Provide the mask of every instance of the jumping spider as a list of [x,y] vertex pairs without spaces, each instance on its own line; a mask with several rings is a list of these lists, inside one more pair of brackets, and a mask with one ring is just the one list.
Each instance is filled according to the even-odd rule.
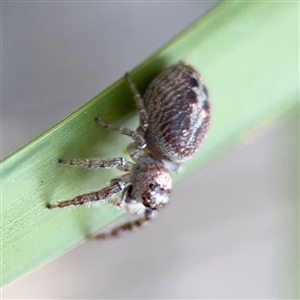
[[[119,207],[132,214],[143,214],[142,217],[132,222],[128,222],[115,228],[110,232],[91,236],[92,239],[102,239],[117,236],[121,233],[143,225],[153,218],[156,211],[162,208],[168,203],[172,185],[170,170],[176,170],[181,163],[189,158],[197,151],[205,137],[209,127],[210,113],[210,105],[207,90],[201,77],[193,67],[183,62],[172,66],[156,77],[148,87],[143,98],[137,90],[129,74],[125,75],[134,97],[140,118],[140,124],[136,131],[103,122],[100,118],[96,119],[99,124],[107,128],[128,136],[135,141],[127,146],[127,150],[134,163],[128,161],[122,157],[103,160],[97,159],[84,159],[60,160],[60,164],[78,166],[88,168],[116,168],[126,173],[122,176],[111,179],[109,186],[97,191],[78,196],[70,200],[48,205],[49,208],[61,208],[72,205],[80,205],[96,201],[103,201]],[[122,195],[119,200],[115,200],[111,197],[122,190]]]

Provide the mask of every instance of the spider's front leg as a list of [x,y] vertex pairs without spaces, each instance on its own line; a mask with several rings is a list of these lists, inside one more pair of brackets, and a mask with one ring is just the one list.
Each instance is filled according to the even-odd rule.
[[115,203],[109,199],[115,194],[123,190],[126,184],[130,182],[130,177],[128,173],[120,177],[112,179],[109,186],[106,187],[98,191],[80,195],[70,200],[63,201],[56,204],[48,204],[47,208],[51,209],[56,208],[62,208],[68,206],[75,206],[97,201],[104,201],[110,203],[114,205],[119,205]]
[[144,216],[136,220],[128,222],[116,227],[112,230],[110,232],[102,233],[95,235],[88,235],[87,238],[91,240],[99,240],[111,238],[116,237],[118,237],[127,231],[131,231],[135,229],[135,228],[139,228],[147,224],[154,216],[155,212],[152,210],[145,209]]
[[128,212],[128,213],[140,215],[143,214],[143,216],[135,220],[127,222],[114,228],[109,232],[102,233],[94,235],[90,235],[86,238],[90,239],[94,239],[98,240],[111,238],[115,237],[119,237],[121,235],[125,232],[134,230],[135,228],[139,228],[147,224],[151,219],[155,217],[156,211],[150,209],[145,207],[142,202],[136,200],[135,196],[133,192],[133,188],[131,184],[124,189],[121,200],[119,203],[119,207]]

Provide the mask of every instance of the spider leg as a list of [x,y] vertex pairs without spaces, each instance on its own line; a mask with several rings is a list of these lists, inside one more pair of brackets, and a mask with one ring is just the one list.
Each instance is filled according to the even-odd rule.
[[60,164],[76,166],[88,168],[102,168],[107,169],[112,168],[116,168],[122,171],[131,171],[134,165],[134,164],[128,161],[125,158],[122,157],[118,158],[114,158],[103,160],[98,159],[94,158],[90,159],[81,159],[63,160],[59,160]]
[[144,107],[143,100],[134,83],[133,82],[131,77],[129,73],[126,73],[125,76],[133,95],[136,105],[137,108],[139,112],[140,118],[140,125],[144,132],[145,132],[148,126],[148,115]]
[[56,204],[48,204],[47,208],[51,209],[56,208],[62,208],[68,206],[75,206],[97,201],[104,201],[110,203],[114,205],[120,205],[110,200],[110,199],[113,195],[123,190],[125,186],[129,181],[129,174],[127,173],[120,177],[112,179],[109,186],[106,187],[98,191],[80,195],[70,200],[63,201]]
[[104,122],[99,118],[96,118],[95,121],[104,127],[109,129],[115,131],[119,132],[121,134],[126,135],[130,137],[134,140],[136,144],[139,149],[142,149],[146,147],[146,142],[143,136],[139,133],[130,129],[126,128],[116,125]]
[[115,237],[119,237],[121,235],[125,232],[134,230],[135,228],[139,228],[147,224],[154,216],[154,211],[146,209],[144,213],[144,216],[136,220],[127,222],[122,225],[116,227],[112,230],[110,232],[97,234],[95,235],[88,235],[87,238],[91,240],[99,240],[111,238]]

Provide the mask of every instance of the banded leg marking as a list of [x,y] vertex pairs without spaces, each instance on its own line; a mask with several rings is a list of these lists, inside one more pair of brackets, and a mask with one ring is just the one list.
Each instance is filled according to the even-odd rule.
[[116,125],[104,122],[99,118],[95,118],[96,122],[100,124],[102,126],[111,130],[119,132],[121,134],[126,135],[130,137],[135,141],[138,148],[141,149],[145,148],[146,147],[146,143],[145,140],[142,135],[133,130]]
[[50,209],[57,208],[61,208],[69,206],[85,205],[84,204],[97,201],[101,201],[102,200],[109,203],[109,199],[115,194],[123,190],[126,183],[128,183],[123,179],[125,178],[119,177],[121,178],[116,178],[112,180],[111,181],[111,185],[104,188],[98,191],[80,195],[70,200],[63,201],[56,204],[48,204],[48,208]]
[[98,159],[94,158],[90,159],[79,159],[63,160],[59,160],[59,163],[65,165],[69,165],[82,167],[87,168],[102,168],[107,169],[112,168],[116,168],[122,171],[128,171],[132,170],[134,164],[128,161],[125,158],[122,157],[118,158],[114,158],[103,160]]
[[149,210],[146,210],[144,216],[144,217],[138,219],[133,221],[128,222],[115,228],[109,232],[105,233],[101,233],[96,235],[89,235],[86,237],[90,240],[101,240],[120,236],[125,232],[134,230],[136,228],[140,228],[148,223],[154,216],[154,212]]
[[144,132],[146,130],[148,126],[148,115],[144,107],[143,100],[134,83],[133,82],[131,77],[129,73],[126,73],[125,76],[126,78],[133,95],[136,105],[137,108],[139,112],[140,120],[140,125]]

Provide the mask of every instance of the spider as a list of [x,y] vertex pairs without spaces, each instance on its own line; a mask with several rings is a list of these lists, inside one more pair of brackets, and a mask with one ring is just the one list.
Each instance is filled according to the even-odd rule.
[[[91,168],[116,168],[126,173],[118,177],[111,179],[109,185],[98,191],[80,195],[70,200],[47,205],[49,209],[81,205],[97,201],[102,201],[121,208],[129,213],[143,215],[137,219],[116,227],[110,232],[89,236],[90,239],[103,239],[118,236],[122,233],[144,225],[154,217],[158,211],[168,203],[172,187],[171,171],[178,170],[182,162],[188,159],[197,151],[205,137],[209,127],[210,115],[210,106],[207,89],[201,77],[193,67],[184,62],[180,62],[167,69],[155,78],[147,88],[144,97],[142,98],[128,73],[125,76],[132,92],[139,113],[140,123],[138,128],[134,131],[120,126],[107,123],[98,118],[95,120],[102,126],[132,138],[134,142],[126,146],[133,163],[122,157],[106,159],[82,159],[60,160],[60,164]],[[111,197],[122,191],[121,197],[117,200]]]

